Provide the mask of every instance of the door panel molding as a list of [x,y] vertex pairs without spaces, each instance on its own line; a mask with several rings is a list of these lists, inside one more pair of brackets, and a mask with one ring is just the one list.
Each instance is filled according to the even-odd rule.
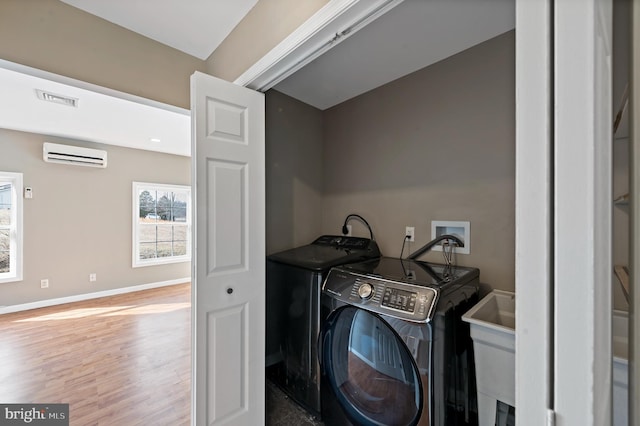
[[[208,159],[207,164],[208,211],[212,213],[206,232],[207,236],[208,272],[209,276],[217,273],[243,270],[247,268],[246,262],[247,254],[246,222],[248,218],[247,205],[245,201],[247,192],[247,164],[222,160]],[[219,242],[225,244],[220,246]]]
[[[234,417],[238,417],[249,410],[248,404],[249,396],[248,388],[249,384],[246,345],[249,333],[248,326],[248,314],[247,303],[220,310],[214,310],[207,313],[207,384],[208,390],[207,413],[207,424],[220,424]],[[216,380],[217,372],[227,370],[236,373],[232,380]]]

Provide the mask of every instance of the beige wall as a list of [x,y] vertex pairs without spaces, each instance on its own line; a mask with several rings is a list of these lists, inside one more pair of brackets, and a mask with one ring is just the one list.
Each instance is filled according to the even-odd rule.
[[328,2],[328,0],[259,0],[254,7],[207,60],[206,72],[210,74],[229,81],[233,81],[278,44]]
[[321,111],[276,91],[272,90],[266,93],[266,242],[268,254],[307,244],[319,236],[322,228],[323,145],[322,130],[323,123]]
[[[431,220],[462,220],[471,222],[471,255],[458,255],[459,264],[480,267],[481,281],[494,288],[514,291],[515,196],[515,39],[512,31],[332,108],[324,112],[324,169],[323,232],[335,233],[348,213],[360,213],[370,222],[384,255],[399,257],[406,225],[416,226],[416,241],[410,248],[415,250],[430,240]],[[442,261],[441,253],[433,252],[424,256],[425,260]],[[355,234],[367,235],[364,228],[354,223]]]
[[[25,224],[24,281],[2,285],[0,305],[11,305],[151,283],[169,281],[190,277],[190,263],[138,268],[131,268],[131,186],[133,180],[162,183],[190,184],[190,158],[110,146],[104,146],[0,129],[0,170],[24,173],[24,184],[34,188],[34,199],[25,201]],[[189,76],[196,70],[204,70],[205,62],[55,0],[1,0],[0,5],[0,59],[6,60],[173,105],[190,108]],[[109,167],[105,170],[47,164],[41,160],[43,140],[100,147],[109,151]],[[39,284],[42,278],[49,278],[50,289],[41,290]],[[88,283],[88,273],[97,273],[98,282]]]
[[190,108],[189,77],[196,69],[229,81],[234,80],[326,4],[330,0],[259,0],[256,5],[206,61],[198,59],[56,0],[1,0],[0,5],[0,58],[117,90],[185,108]]
[[[75,168],[46,164],[41,159],[42,142],[46,140],[73,144],[77,142],[0,129],[0,170],[24,172],[25,184],[33,187],[35,196],[25,204],[25,273],[23,282],[2,285],[0,305],[10,305],[187,277],[191,274],[188,263],[131,269],[131,182],[135,180],[163,183],[189,184],[190,159],[181,157],[109,146],[109,168],[105,170]],[[262,0],[207,63],[65,4],[57,0],[1,0],[0,5],[0,59],[17,63],[173,105],[190,108],[189,77],[196,70],[205,71],[207,66],[232,80],[278,43],[328,1]],[[285,184],[277,175],[270,182],[273,201],[282,203],[280,214],[271,216],[275,224],[271,247],[283,247],[288,244],[300,245],[318,234],[321,225],[320,208],[321,165],[302,167],[285,154],[278,160],[276,151],[289,152],[290,147],[280,145],[280,134],[287,134],[296,140],[307,140],[306,144],[298,146],[296,154],[313,158],[321,155],[321,125],[318,112],[310,110],[299,112],[298,119],[319,131],[316,137],[306,138],[303,131],[289,127],[282,121],[268,131],[271,142],[270,160],[298,177],[292,185],[281,191]],[[276,97],[270,104],[274,113],[298,101]],[[38,284],[43,277],[50,279],[50,288],[42,291]],[[87,278],[92,271],[98,274],[98,282],[89,284]],[[296,227],[286,231],[285,215]],[[140,170],[139,164],[151,165]],[[97,146],[80,141],[82,145]]]
[[190,108],[189,77],[196,70],[205,71],[205,62],[89,14],[57,0],[1,0],[0,5],[0,59],[10,61],[177,106]]
[[[11,305],[114,289],[129,286],[168,281],[190,277],[190,262],[132,269],[132,181],[190,185],[190,158],[178,156],[84,142],[34,134],[0,129],[0,171],[23,172],[23,184],[33,188],[33,199],[24,199],[24,278],[22,282],[7,283],[0,285],[0,305]],[[42,158],[42,145],[44,141],[91,147],[108,151],[108,168],[101,169],[45,163]],[[49,279],[49,289],[40,289],[40,279]],[[88,277],[90,273],[97,273],[97,281],[90,283]]]

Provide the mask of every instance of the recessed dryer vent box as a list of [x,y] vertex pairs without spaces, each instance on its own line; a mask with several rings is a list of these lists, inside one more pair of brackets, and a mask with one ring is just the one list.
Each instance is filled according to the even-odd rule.
[[[464,247],[454,247],[454,252],[462,254],[470,254],[470,221],[431,221],[431,238],[434,239],[442,235],[448,234],[453,235],[461,239],[464,243]],[[438,244],[431,249],[434,251],[442,251],[442,244]]]

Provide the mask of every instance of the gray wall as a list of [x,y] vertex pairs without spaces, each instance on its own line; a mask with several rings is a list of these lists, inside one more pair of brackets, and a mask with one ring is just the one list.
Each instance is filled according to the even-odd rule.
[[[614,115],[618,112],[626,85],[629,81],[630,28],[631,2],[625,0],[613,1],[614,20],[613,31],[613,89],[612,106]],[[629,176],[630,166],[629,162],[630,154],[628,109],[614,138],[613,147],[613,196],[617,197],[629,192],[630,184]],[[630,210],[629,205],[614,205],[612,213],[613,227],[612,254],[614,265],[629,265],[630,225]],[[614,309],[628,310],[629,306],[617,278],[612,274]]]
[[[0,289],[0,305],[11,305],[113,289],[136,285],[189,278],[191,271],[189,262],[132,269],[132,181],[190,185],[190,158],[164,154],[0,129],[0,171],[23,172],[23,185],[33,187],[33,199],[24,199],[24,281],[1,284]],[[42,158],[42,145],[44,141],[108,150],[108,168],[101,169],[45,163]],[[49,289],[40,289],[40,279],[49,279]],[[97,281],[89,283],[89,273],[97,273]]]
[[[267,202],[268,246],[271,252],[305,244],[322,233],[337,234],[347,213],[359,213],[369,220],[384,255],[399,257],[406,225],[416,226],[416,240],[409,249],[415,250],[430,240],[431,220],[465,220],[471,222],[471,255],[458,255],[459,264],[480,267],[482,281],[492,288],[514,291],[515,245],[515,37],[511,31],[452,57],[322,112],[322,130],[317,129],[319,111],[276,92],[269,92],[267,98]],[[354,220],[354,235],[368,236],[366,229]],[[317,215],[310,211],[322,207],[322,227],[317,229]],[[434,252],[424,256],[425,260],[442,261],[442,254]],[[295,213],[306,210],[306,215],[294,221]],[[323,153],[317,153],[321,133]],[[297,186],[307,189],[301,194],[292,189]],[[306,238],[295,238],[304,232]],[[320,201],[317,192],[322,187]]]
[[320,234],[322,227],[323,143],[322,134],[322,111],[271,89],[266,94],[266,241],[268,254],[309,243]]
[[[512,291],[515,286],[515,32],[511,31],[365,94],[325,111],[325,182],[323,228],[328,233],[350,212],[361,213],[372,226],[384,254],[399,257],[406,224],[416,227],[416,241],[410,249],[417,249],[431,239],[431,220],[462,220],[471,222],[471,255],[458,255],[459,264],[480,267],[482,281],[492,287]],[[442,261],[441,253],[433,252],[422,257],[427,260]]]

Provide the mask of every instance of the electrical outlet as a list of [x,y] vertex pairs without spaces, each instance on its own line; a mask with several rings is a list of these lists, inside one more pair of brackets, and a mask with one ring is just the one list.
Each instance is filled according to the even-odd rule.
[[94,282],[97,281],[97,275],[96,273],[93,273],[89,274],[89,280],[90,282]]
[[405,229],[405,236],[409,236],[410,238],[407,240],[410,242],[414,242],[415,240],[415,228],[411,226],[407,226]]
[[349,225],[346,225],[348,231],[346,235],[348,236],[352,236],[352,225],[348,224]]
[[41,282],[41,288],[47,288],[49,287],[49,283],[48,279],[42,279]]

